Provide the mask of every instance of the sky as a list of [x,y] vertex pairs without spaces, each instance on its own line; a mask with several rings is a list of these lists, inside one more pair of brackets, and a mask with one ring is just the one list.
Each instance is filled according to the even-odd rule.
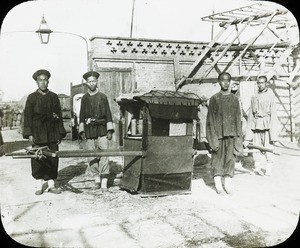
[[[36,90],[36,84],[31,75],[37,70],[43,68],[49,70],[51,74],[49,89],[59,94],[70,94],[70,83],[77,84],[82,83],[82,75],[87,71],[87,51],[89,47],[89,39],[94,36],[130,37],[133,0],[38,0],[34,1],[26,1],[12,8],[6,15],[1,25],[0,46],[0,90],[4,92],[3,101],[18,101],[24,96]],[[212,11],[220,12],[251,4],[255,1],[226,0],[135,0],[132,38],[144,38],[201,41],[211,41],[211,23],[202,21],[202,17],[212,14]],[[38,36],[35,32],[39,27],[43,15],[53,33],[51,34],[49,44],[40,44]],[[213,31],[217,32],[217,26]]]

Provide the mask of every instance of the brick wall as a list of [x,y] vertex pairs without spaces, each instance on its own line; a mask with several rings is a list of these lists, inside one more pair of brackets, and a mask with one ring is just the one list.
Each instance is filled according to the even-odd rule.
[[[135,85],[134,90],[141,91],[149,91],[155,87],[162,90],[175,90],[175,82],[188,72],[193,64],[201,54],[207,43],[182,41],[147,39],[135,39],[116,37],[91,37],[91,58],[93,62],[94,69],[112,68],[110,70],[117,70],[123,68],[131,68],[133,84]],[[233,67],[231,71],[232,76],[241,75],[258,74],[251,60],[254,54],[259,61],[263,60],[262,64],[267,71],[272,68],[275,62],[280,59],[281,55],[285,50],[282,46],[271,53],[266,57],[263,56],[265,52],[264,49],[257,49],[245,54],[243,64],[239,64]],[[289,91],[285,81],[277,81],[272,86],[277,96],[278,113],[281,125],[281,137],[290,139],[290,124],[289,120],[290,116]],[[214,69],[208,73],[207,78],[215,79],[215,81],[210,83],[184,85],[179,91],[188,91],[196,93],[200,96],[204,95],[208,97],[219,91],[219,85],[215,82],[218,75],[217,71]],[[241,95],[245,112],[249,107],[251,96],[255,93],[256,89],[255,82],[251,81],[241,82]],[[235,50],[225,52],[225,56],[218,62],[218,70],[222,71],[239,53]],[[212,61],[207,58],[204,63],[194,77],[199,79],[204,73]],[[295,95],[300,94],[295,91]]]

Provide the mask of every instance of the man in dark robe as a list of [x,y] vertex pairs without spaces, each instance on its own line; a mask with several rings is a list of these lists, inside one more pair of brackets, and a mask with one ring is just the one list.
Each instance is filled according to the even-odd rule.
[[[29,95],[26,101],[24,113],[24,122],[23,137],[29,140],[33,148],[37,148],[46,146],[53,151],[58,151],[58,146],[62,138],[66,137],[66,131],[63,125],[63,122],[61,108],[58,95],[48,90],[49,79],[51,75],[47,70],[42,69],[37,71],[33,74],[33,78],[37,83],[38,89]],[[58,175],[58,158],[44,157],[40,159],[31,159],[32,176],[35,178],[37,183],[36,188],[36,195],[39,195],[43,193],[43,185],[44,181],[48,181],[48,191],[52,193],[62,193],[59,189],[55,187],[54,181]]]
[[[94,71],[89,71],[82,76],[84,78],[88,87],[88,92],[82,97],[79,118],[79,133],[84,140],[86,140],[86,148],[89,150],[94,150],[98,149],[103,150],[108,149],[110,140],[112,139],[112,135],[114,131],[111,112],[107,97],[104,93],[98,91],[97,84],[100,74]],[[93,189],[97,189],[101,188],[102,191],[107,191],[107,184],[109,173],[109,164],[108,157],[94,158],[90,163],[90,167],[94,177],[95,183]]]
[[210,98],[208,109],[206,127],[206,136],[210,146],[213,151],[211,160],[212,174],[215,183],[216,191],[219,194],[223,193],[222,178],[224,178],[225,184],[225,189],[226,193],[231,194],[232,192],[232,179],[234,175],[236,156],[242,154],[243,145],[242,142],[242,135],[241,114],[239,100],[235,95],[230,92],[230,87],[231,75],[225,72],[220,74],[218,78],[221,90]]

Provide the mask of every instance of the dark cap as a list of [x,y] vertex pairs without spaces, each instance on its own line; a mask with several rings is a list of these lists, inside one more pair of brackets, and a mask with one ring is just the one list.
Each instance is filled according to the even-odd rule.
[[47,76],[48,78],[49,79],[51,75],[50,72],[44,69],[39,69],[41,70],[36,71],[32,76],[35,81],[36,81],[38,76],[43,74]]
[[86,81],[90,76],[93,76],[97,78],[97,80],[100,75],[98,72],[94,71],[88,71],[90,72],[86,72],[83,76],[83,77]]

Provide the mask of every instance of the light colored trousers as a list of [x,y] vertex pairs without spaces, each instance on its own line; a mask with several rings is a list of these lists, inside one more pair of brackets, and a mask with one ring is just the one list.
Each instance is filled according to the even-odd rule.
[[[271,143],[270,145],[270,136],[269,131],[254,131],[253,136],[253,143],[257,145],[263,146],[267,148],[274,149],[274,147]],[[257,162],[262,164],[264,163],[273,164],[274,160],[274,154],[269,152],[254,152],[253,155],[254,162]]]
[[[109,173],[109,159],[106,155],[105,157],[98,157],[90,161],[90,167],[91,171],[94,176],[98,175],[102,178],[108,177]],[[109,142],[106,136],[101,136],[103,137],[98,137],[98,139],[87,139],[86,142],[86,149],[89,150],[104,150],[108,149],[109,145]]]

